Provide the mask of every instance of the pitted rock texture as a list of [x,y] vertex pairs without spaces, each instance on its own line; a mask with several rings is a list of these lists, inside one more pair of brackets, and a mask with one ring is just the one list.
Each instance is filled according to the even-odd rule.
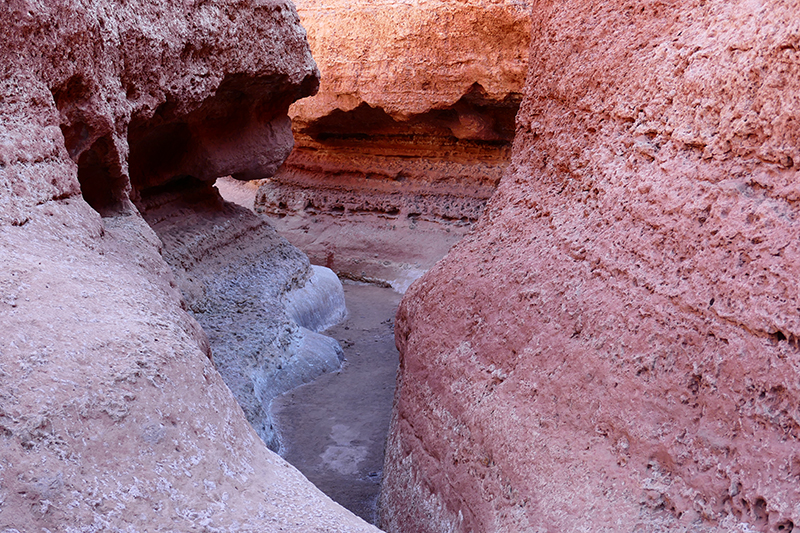
[[[238,152],[256,146],[267,155],[256,172],[267,172],[288,149],[283,114],[291,99],[312,91],[317,75],[292,5],[271,1],[163,2],[32,2],[13,0],[0,6],[0,285],[0,531],[375,531],[331,501],[261,442],[210,361],[206,336],[184,309],[175,278],[159,253],[162,243],[129,202],[144,184],[153,185],[169,177],[168,169],[191,173],[201,159],[217,170],[247,176],[256,168]],[[250,134],[222,150],[205,150],[218,132],[204,131],[204,124],[225,125],[228,111],[241,106],[255,111],[246,117]],[[145,145],[153,135],[178,142],[187,152],[168,163]],[[136,151],[140,152],[140,171],[133,172]],[[174,125],[176,135],[164,135]]]
[[[526,70],[530,28],[529,1],[489,0],[471,2],[302,0],[297,2],[299,15],[309,33],[309,43],[323,75],[319,94],[297,102],[290,110],[297,147],[276,176],[262,185],[255,203],[257,211],[288,218],[277,222],[280,230],[297,231],[291,223],[295,217],[330,217],[336,220],[386,222],[402,228],[420,221],[432,221],[462,233],[478,218],[510,158],[510,148]],[[337,252],[330,243],[320,242],[302,248],[313,257]],[[347,265],[345,272],[357,275],[365,266]]]
[[530,68],[510,168],[474,231],[407,293],[398,313],[397,335],[401,364],[382,495],[382,522],[387,531],[791,531],[800,525],[800,412],[800,329],[798,187],[796,164],[800,155],[796,124],[800,116],[800,26],[795,18],[798,2],[573,2],[534,2]]
[[[41,5],[21,0],[4,5],[2,38],[3,150],[0,160],[6,167],[20,162],[3,182],[3,220],[21,222],[25,206],[77,194],[79,183],[86,200],[101,213],[129,212],[129,198],[138,190],[186,173],[210,181],[223,174],[253,179],[269,176],[292,149],[286,110],[291,102],[316,90],[318,76],[293,4],[274,0],[193,3],[176,2],[155,6],[142,1],[116,6],[101,3],[53,2]],[[70,158],[80,166],[76,180],[67,162]]]
[[184,312],[170,271],[158,252],[160,242],[139,216],[101,218],[79,199],[46,203],[26,212],[29,221],[22,227],[0,226],[2,301],[0,305],[0,482],[0,528],[5,531],[166,531],[204,529],[211,531],[375,531],[327,498],[288,464],[265,447],[207,356],[207,340],[195,321]]
[[[309,46],[324,75],[318,96],[293,104],[292,118],[305,122],[321,119],[338,110],[346,113],[358,108],[379,108],[392,117],[399,120],[455,105],[478,83],[489,100],[499,102],[520,90],[525,80],[528,55],[525,47],[530,39],[530,3],[525,0],[476,0],[468,2],[383,0],[379,1],[302,0],[296,3],[303,24],[308,30]],[[348,62],[353,59],[358,60],[354,66]]]

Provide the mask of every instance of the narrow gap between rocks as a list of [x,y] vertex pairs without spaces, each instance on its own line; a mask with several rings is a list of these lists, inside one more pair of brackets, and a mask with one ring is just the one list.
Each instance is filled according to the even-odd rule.
[[[394,341],[394,319],[402,294],[469,232],[495,190],[508,161],[521,94],[512,90],[503,98],[493,97],[477,82],[455,104],[399,120],[380,108],[364,103],[347,112],[338,110],[318,120],[293,119],[294,151],[271,178],[247,182],[220,177],[214,184],[224,199],[259,214],[317,267],[326,267],[344,281],[345,303],[350,314],[345,321],[321,333],[338,341],[344,356],[342,368],[318,375],[315,380],[272,398],[266,418],[270,419],[280,454],[331,498],[369,522],[379,526],[377,505],[383,479],[384,449],[389,430],[399,358]],[[319,331],[299,320],[297,324]]]
[[[443,255],[452,243],[440,243],[435,249],[429,264],[416,261],[405,251],[407,262],[402,262],[399,251],[373,241],[370,257],[376,263],[387,266],[381,273],[384,280],[363,276],[371,282],[348,279],[355,276],[340,271],[348,314],[343,321],[321,332],[339,342],[344,354],[342,368],[284,393],[272,400],[271,415],[280,439],[280,454],[330,497],[369,523],[378,524],[377,503],[381,485],[385,443],[388,434],[398,365],[398,356],[394,336],[395,315],[405,288]],[[360,253],[352,245],[366,234],[387,236],[377,221],[338,221],[335,216],[323,214],[305,221],[301,217],[267,218],[293,244],[306,249],[304,224],[312,224],[311,234],[335,235],[343,255],[358,257]],[[258,185],[224,178],[217,180],[216,187],[227,201],[252,209]],[[327,254],[310,255],[313,263],[324,265]],[[440,240],[455,239],[442,229],[436,229]],[[402,248],[406,243],[395,242],[393,246]]]
[[377,524],[376,508],[382,474],[385,441],[389,427],[398,361],[398,355],[394,342],[394,318],[401,295],[390,288],[344,280],[344,291],[349,313],[344,321],[323,333],[338,340],[345,354],[341,371],[323,375],[314,381],[287,392],[273,401],[272,412],[280,434],[282,455],[327,495],[368,522]]

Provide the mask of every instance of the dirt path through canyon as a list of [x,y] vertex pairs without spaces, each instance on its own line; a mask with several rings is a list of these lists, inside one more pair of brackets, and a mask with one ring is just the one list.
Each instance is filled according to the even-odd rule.
[[346,321],[324,332],[339,341],[345,353],[345,361],[341,371],[323,376],[313,382],[295,389],[274,400],[272,409],[281,434],[282,446],[281,454],[311,481],[333,499],[372,524],[376,522],[376,507],[382,474],[385,441],[390,419],[398,359],[393,330],[395,312],[402,296],[391,289],[371,285],[346,282],[344,288],[349,314]]

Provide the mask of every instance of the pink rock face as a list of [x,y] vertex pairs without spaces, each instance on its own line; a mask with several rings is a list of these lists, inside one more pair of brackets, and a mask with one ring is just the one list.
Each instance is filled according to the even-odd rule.
[[[176,175],[191,174],[208,181],[227,174],[248,179],[270,176],[291,150],[290,126],[286,113],[290,103],[317,90],[318,74],[293,5],[283,2],[215,2],[196,7],[179,2],[158,6],[135,2],[112,8],[104,4],[77,7],[66,2],[37,7],[21,0],[4,7],[2,44],[4,142],[0,160],[6,166],[25,161],[29,166],[6,174],[2,207],[5,219],[30,204],[76,194],[79,184],[86,200],[101,213],[125,212],[137,189],[156,185]],[[70,158],[79,165],[77,182],[68,162]]]
[[535,2],[530,72],[518,121],[512,164],[473,234],[460,243],[445,260],[410,288],[398,314],[397,333],[401,367],[382,495],[383,525],[392,531],[790,531],[800,524],[800,347],[798,186],[795,162],[799,161],[800,34],[794,20],[797,2],[575,2]]
[[[331,501],[284,461],[265,448],[210,361],[206,336],[185,310],[172,273],[159,253],[162,243],[130,204],[140,190],[183,172],[211,180],[219,172],[248,176],[269,172],[290,149],[286,108],[294,98],[311,93],[318,77],[292,4],[275,1],[161,2],[33,2],[13,0],[0,6],[0,531],[375,531]],[[262,159],[245,157],[248,150],[263,148]]]
[[[304,125],[329,116],[336,111],[347,113],[359,107],[379,109],[399,121],[434,110],[452,107],[477,84],[481,86],[485,100],[497,102],[520,90],[525,78],[530,25],[528,0],[475,0],[467,2],[424,0],[419,2],[354,0],[299,0],[296,5],[304,26],[308,29],[310,48],[323,73],[319,94],[294,104],[290,115]],[[464,135],[453,134],[461,138],[479,138],[477,123],[465,119],[461,122]]]
[[[274,178],[263,183],[255,200],[256,210],[273,216],[274,225],[313,260],[351,278],[388,280],[396,287],[406,286],[405,273],[398,278],[393,263],[423,271],[447,251],[457,235],[463,235],[478,218],[510,160],[515,118],[524,84],[530,28],[529,2],[514,0],[448,1],[298,0],[298,13],[308,32],[310,47],[322,73],[319,94],[299,101],[290,108],[297,147]],[[371,228],[359,234],[351,227]]]
[[497,184],[503,167],[508,163],[516,113],[525,76],[530,25],[527,2],[500,0],[455,3],[434,0],[412,3],[392,0],[379,3],[369,0],[299,0],[298,12],[309,33],[309,44],[323,74],[319,94],[295,103],[290,110],[298,146],[273,183],[266,184],[258,203],[271,212],[301,211],[309,201],[320,211],[343,210],[345,214],[375,212],[391,217],[408,215],[439,220],[476,219]]

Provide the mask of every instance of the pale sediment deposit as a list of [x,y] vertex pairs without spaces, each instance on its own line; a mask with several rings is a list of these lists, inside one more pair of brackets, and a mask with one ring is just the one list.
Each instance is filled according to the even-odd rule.
[[344,285],[349,311],[348,318],[325,332],[340,342],[345,358],[341,371],[326,374],[313,382],[290,391],[275,400],[273,407],[281,438],[281,455],[293,464],[319,488],[344,506],[371,523],[377,523],[377,502],[382,476],[385,443],[390,420],[398,357],[393,334],[394,315],[401,296],[390,288],[348,281]]

